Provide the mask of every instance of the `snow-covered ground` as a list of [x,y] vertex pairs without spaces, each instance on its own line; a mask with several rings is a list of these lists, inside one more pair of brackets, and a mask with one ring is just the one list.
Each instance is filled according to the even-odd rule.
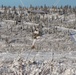
[[[49,24],[47,27],[47,22],[45,25],[43,22],[42,34],[37,40],[36,38],[35,44],[35,48],[33,49],[31,48],[34,39],[32,33],[33,35],[33,30],[36,25],[36,27],[40,24],[38,24],[31,22],[25,22],[24,20],[23,24],[19,24],[15,25],[13,20],[5,20],[2,22],[0,22],[0,75],[6,75],[4,74],[11,75],[76,75],[76,43],[75,45],[76,37],[76,30],[72,28],[68,28],[63,25],[62,23],[61,27],[59,23],[58,25],[53,24],[53,27],[48,20]],[[62,21],[68,23],[75,21],[74,15],[69,15],[65,21]],[[56,15],[58,14],[55,14],[51,15],[45,15],[51,19],[53,15],[54,16],[56,17]],[[60,22],[60,19],[64,19],[64,15],[60,16],[58,17],[60,17],[59,20]],[[55,18],[55,19],[53,22],[59,21]]]
[[23,75],[76,75],[76,51],[67,53],[66,52],[60,53],[56,53],[54,52],[53,56],[51,52],[44,52],[38,51],[40,52],[27,51],[29,52],[24,52],[17,54],[19,53],[13,53],[15,54],[10,53],[6,52],[8,53],[0,53],[0,74],[3,75],[5,74],[10,75],[18,75],[16,74],[20,75],[18,74]]

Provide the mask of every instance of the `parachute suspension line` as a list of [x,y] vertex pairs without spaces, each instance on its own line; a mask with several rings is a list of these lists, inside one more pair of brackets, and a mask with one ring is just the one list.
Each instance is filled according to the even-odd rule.
[[[29,53],[28,51],[28,54],[26,58],[26,62],[31,54],[32,51],[32,49]],[[21,3],[23,7],[25,6],[22,0],[20,0]],[[35,39],[33,42],[33,46],[35,43]],[[22,50],[23,50],[23,49],[22,48]],[[22,51],[21,50],[21,52],[22,52]]]
[[[53,63],[54,57],[54,52],[51,48],[51,60]],[[56,6],[57,6],[60,1],[61,0],[56,0],[53,5]],[[49,33],[49,22],[50,18],[48,16],[48,35]]]
[[24,8],[24,4],[22,0],[20,0],[21,3]]
[[55,7],[60,1],[61,0],[57,0],[54,4]]

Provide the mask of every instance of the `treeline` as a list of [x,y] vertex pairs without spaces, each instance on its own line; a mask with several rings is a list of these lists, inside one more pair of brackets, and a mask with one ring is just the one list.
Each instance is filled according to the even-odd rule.
[[50,12],[49,8],[50,9],[55,9],[52,11],[56,12],[60,11],[59,12],[63,11],[63,14],[67,13],[69,10],[70,13],[75,12],[76,14],[76,6],[72,7],[71,5],[69,6],[70,5],[62,6],[45,6],[47,5],[41,6],[34,6],[30,5],[30,7],[23,7],[19,5],[18,7],[14,6],[13,7],[9,6],[5,6],[4,5],[0,6],[1,9],[5,9],[6,10],[11,8],[12,10],[16,11],[16,8],[20,8],[18,9],[21,10],[28,9],[26,10],[30,9],[34,10],[41,9],[41,10]]
[[[26,8],[28,7],[17,6],[19,7],[13,6],[14,7],[8,6],[3,6],[3,4],[0,8],[0,20],[6,19],[7,20],[14,20],[17,22],[15,23],[20,22],[24,20],[27,21],[25,20],[31,21],[32,19],[35,20],[37,19],[38,22],[38,17],[40,20],[40,15],[39,17],[35,14],[36,15],[32,15],[32,13],[30,14],[28,13],[29,9],[30,11],[35,10],[38,10],[46,12],[46,14],[54,13],[58,13],[60,15],[68,15],[73,13],[73,15],[74,13],[76,17],[76,6],[74,7],[68,5],[64,6],[59,6],[61,7],[54,6],[50,7],[45,5],[43,6],[39,6],[33,7],[35,6],[30,5],[30,7]],[[38,12],[39,11],[37,11],[37,12]],[[29,15],[28,16],[28,14],[29,14]],[[42,15],[42,14],[41,13],[41,15]],[[43,16],[44,16],[44,15],[43,14]],[[52,18],[53,20],[53,17]]]

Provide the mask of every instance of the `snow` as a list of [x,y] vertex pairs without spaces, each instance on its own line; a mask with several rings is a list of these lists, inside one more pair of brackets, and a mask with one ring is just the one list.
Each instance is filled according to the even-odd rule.
[[[71,21],[71,23],[75,21],[75,18],[73,14],[66,17],[66,19],[62,24],[58,24],[60,23],[60,20],[62,20],[64,19],[64,15],[59,15],[57,13],[55,14],[48,14],[44,15],[45,21],[47,22],[43,22],[43,26],[42,30],[43,34],[36,39],[35,40],[32,36],[34,30],[32,32],[32,29],[35,29],[34,26],[36,26],[37,27],[39,24],[33,22],[29,22],[23,21],[23,26],[22,23],[20,25],[16,24],[18,25],[12,24],[16,21],[10,20],[2,20],[2,22],[0,22],[1,25],[0,30],[0,63],[0,74],[3,75],[7,74],[8,75],[76,75],[76,44],[74,43],[75,42],[76,40],[76,29],[69,28],[63,24],[64,22],[66,23],[65,25],[69,24]],[[53,22],[53,23],[59,21],[57,26],[57,24],[55,25],[54,23],[52,26],[52,22],[51,19],[53,15],[55,19]],[[32,44],[33,45],[35,45],[35,49],[31,49]],[[8,39],[9,43],[6,44],[6,38]],[[74,38],[74,42],[71,38],[71,35]],[[49,26],[47,26],[47,25],[49,21]],[[57,21],[57,17],[58,15],[58,20]],[[48,20],[45,18],[49,18]],[[38,35],[38,32],[34,32],[37,33]],[[43,16],[42,14],[41,16]]]
[[[12,54],[10,53],[0,53],[0,61],[4,62],[3,63],[2,65],[1,63],[0,72],[2,72],[1,68],[2,69],[5,71],[5,68],[3,67],[6,67],[6,71],[5,73],[9,75],[11,75],[11,73],[16,74],[14,75],[18,74],[22,75],[23,74],[32,75],[36,74],[34,75],[39,75],[41,72],[41,75],[48,75],[52,74],[53,75],[53,74],[58,75],[75,75],[76,73],[76,63],[75,65],[76,61],[76,57],[75,59],[76,56],[71,55],[74,57],[72,59],[70,55],[71,54],[64,52],[66,53],[62,53],[60,54],[54,53],[54,58],[52,62],[51,59],[51,52],[30,52],[32,53],[28,52],[24,52],[19,54],[17,53]],[[26,58],[28,55],[28,59]],[[10,62],[13,61],[12,63]],[[3,65],[4,64],[6,65]]]
[[[59,31],[59,28],[62,32],[63,29],[63,31],[67,31],[72,34],[73,34],[75,35],[70,35],[74,38],[75,43],[76,41],[76,36],[75,32],[76,34],[76,30],[75,29],[71,29],[63,27],[56,26],[56,29],[57,27]],[[72,40],[73,40],[73,39],[72,38]]]
[[32,22],[24,22],[24,24],[31,26],[35,26],[36,24],[36,26],[40,25]]

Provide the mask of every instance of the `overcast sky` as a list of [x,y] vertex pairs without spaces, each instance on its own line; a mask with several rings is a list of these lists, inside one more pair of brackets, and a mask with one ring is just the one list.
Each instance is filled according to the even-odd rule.
[[12,6],[16,6],[23,5],[23,4],[28,7],[28,5],[29,7],[31,3],[33,6],[40,6],[45,4],[49,6],[55,5],[59,6],[64,5],[62,6],[67,5],[75,6],[76,4],[76,0],[0,0],[0,6],[3,5]]

